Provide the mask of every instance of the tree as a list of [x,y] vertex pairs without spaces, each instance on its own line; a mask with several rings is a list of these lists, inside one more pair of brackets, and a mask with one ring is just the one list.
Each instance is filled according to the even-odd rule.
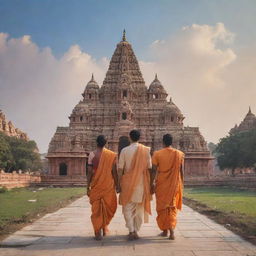
[[221,170],[226,169],[231,169],[233,176],[236,168],[255,168],[256,164],[256,129],[248,131],[239,133],[222,138],[214,151],[217,157],[218,164]]
[[41,162],[36,143],[33,141],[26,141],[22,139],[19,139],[15,137],[10,137],[0,132],[0,167],[4,168],[7,172],[15,170],[27,170],[29,169],[33,171],[40,169],[42,165]]
[[246,132],[240,133],[241,145],[241,149],[242,167],[247,167],[249,168],[256,167],[256,129]]
[[1,132],[0,135],[0,169],[8,170],[13,164],[13,158],[11,152],[9,143],[6,141],[5,134],[4,136]]

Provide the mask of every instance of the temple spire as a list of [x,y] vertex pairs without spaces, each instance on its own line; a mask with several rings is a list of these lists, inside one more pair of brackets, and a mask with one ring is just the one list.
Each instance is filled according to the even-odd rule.
[[155,76],[155,80],[158,80],[158,77],[156,72]]
[[247,113],[251,114],[251,107],[249,105],[249,112]]
[[91,81],[94,81],[94,74],[92,73]]
[[123,33],[122,41],[126,41],[126,32],[124,28]]

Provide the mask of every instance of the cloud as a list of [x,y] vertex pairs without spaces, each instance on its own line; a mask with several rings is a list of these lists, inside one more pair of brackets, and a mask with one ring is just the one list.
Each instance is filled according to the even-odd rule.
[[236,123],[241,121],[248,110],[250,104],[256,113],[255,95],[256,97],[256,77],[255,73],[256,59],[255,55],[256,49],[255,45],[248,46],[247,49],[235,50],[235,35],[231,32],[222,23],[218,23],[214,26],[193,24],[193,25],[182,28],[179,32],[167,39],[163,40],[155,40],[150,47],[151,56],[155,58],[151,63],[141,62],[142,72],[148,84],[152,81],[154,71],[158,73],[158,78],[160,79],[170,95],[180,108],[186,117],[185,123],[194,126],[199,126],[203,134],[207,140],[216,142],[227,134],[229,130]]
[[[233,50],[229,48],[225,48],[225,45],[233,41],[234,35],[225,29],[224,24],[219,23],[214,27],[204,25],[200,26],[195,24],[189,27],[183,27],[178,34],[174,35],[165,41],[161,40],[157,40],[151,45],[152,55],[156,57],[156,65],[160,71],[166,74],[170,74],[168,70],[173,73],[174,79],[178,78],[180,83],[180,78],[177,76],[182,76],[184,80],[182,84],[187,80],[191,81],[192,78],[194,82],[193,88],[195,86],[201,89],[201,87],[213,87],[222,85],[221,74],[225,68],[236,59],[236,55]],[[222,49],[217,46],[224,43]]]
[[103,80],[107,62],[106,58],[99,60],[94,59],[91,55],[82,51],[78,45],[73,45],[61,58],[57,59],[52,53],[50,48],[45,48],[41,49],[31,40],[30,36],[26,35],[18,39],[10,38],[6,33],[0,33],[0,108],[3,109],[9,119],[14,121],[15,125],[26,132],[31,138],[36,140],[42,152],[46,151],[50,140],[57,126],[66,126],[68,123],[68,117],[74,106],[81,99],[81,95],[87,82],[91,77],[91,73],[95,72],[95,78],[100,82]]

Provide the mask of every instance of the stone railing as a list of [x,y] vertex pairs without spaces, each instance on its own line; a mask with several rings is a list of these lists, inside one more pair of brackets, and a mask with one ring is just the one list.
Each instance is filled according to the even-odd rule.
[[251,189],[256,190],[256,174],[241,174],[234,176],[236,177],[230,176],[220,176],[200,177],[185,177],[185,186],[189,187],[206,186],[218,186],[222,187],[225,186],[238,188],[247,189]]
[[20,171],[16,172],[16,171],[11,172],[13,173],[7,173],[2,170],[0,170],[0,186],[8,188],[8,189],[18,187],[24,187],[28,186],[32,184],[36,184],[41,182],[41,177],[39,174],[29,173],[30,172],[23,173]]
[[[8,189],[18,187],[24,187],[32,185],[47,186],[58,186],[62,187],[69,186],[86,186],[86,176],[73,175],[71,176],[45,175],[38,173],[33,173],[25,172],[27,173],[18,172],[6,173],[0,170],[0,186],[8,188]],[[195,177],[185,176],[185,187],[210,186],[226,186],[239,188],[256,189],[256,174],[244,174],[242,175],[236,175],[235,177],[229,176],[223,176]]]

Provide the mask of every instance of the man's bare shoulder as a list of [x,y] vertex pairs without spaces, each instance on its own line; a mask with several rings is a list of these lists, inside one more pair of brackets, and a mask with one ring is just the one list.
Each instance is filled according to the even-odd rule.
[[183,156],[185,155],[184,152],[181,151],[177,149],[174,149],[175,151],[176,152]]

